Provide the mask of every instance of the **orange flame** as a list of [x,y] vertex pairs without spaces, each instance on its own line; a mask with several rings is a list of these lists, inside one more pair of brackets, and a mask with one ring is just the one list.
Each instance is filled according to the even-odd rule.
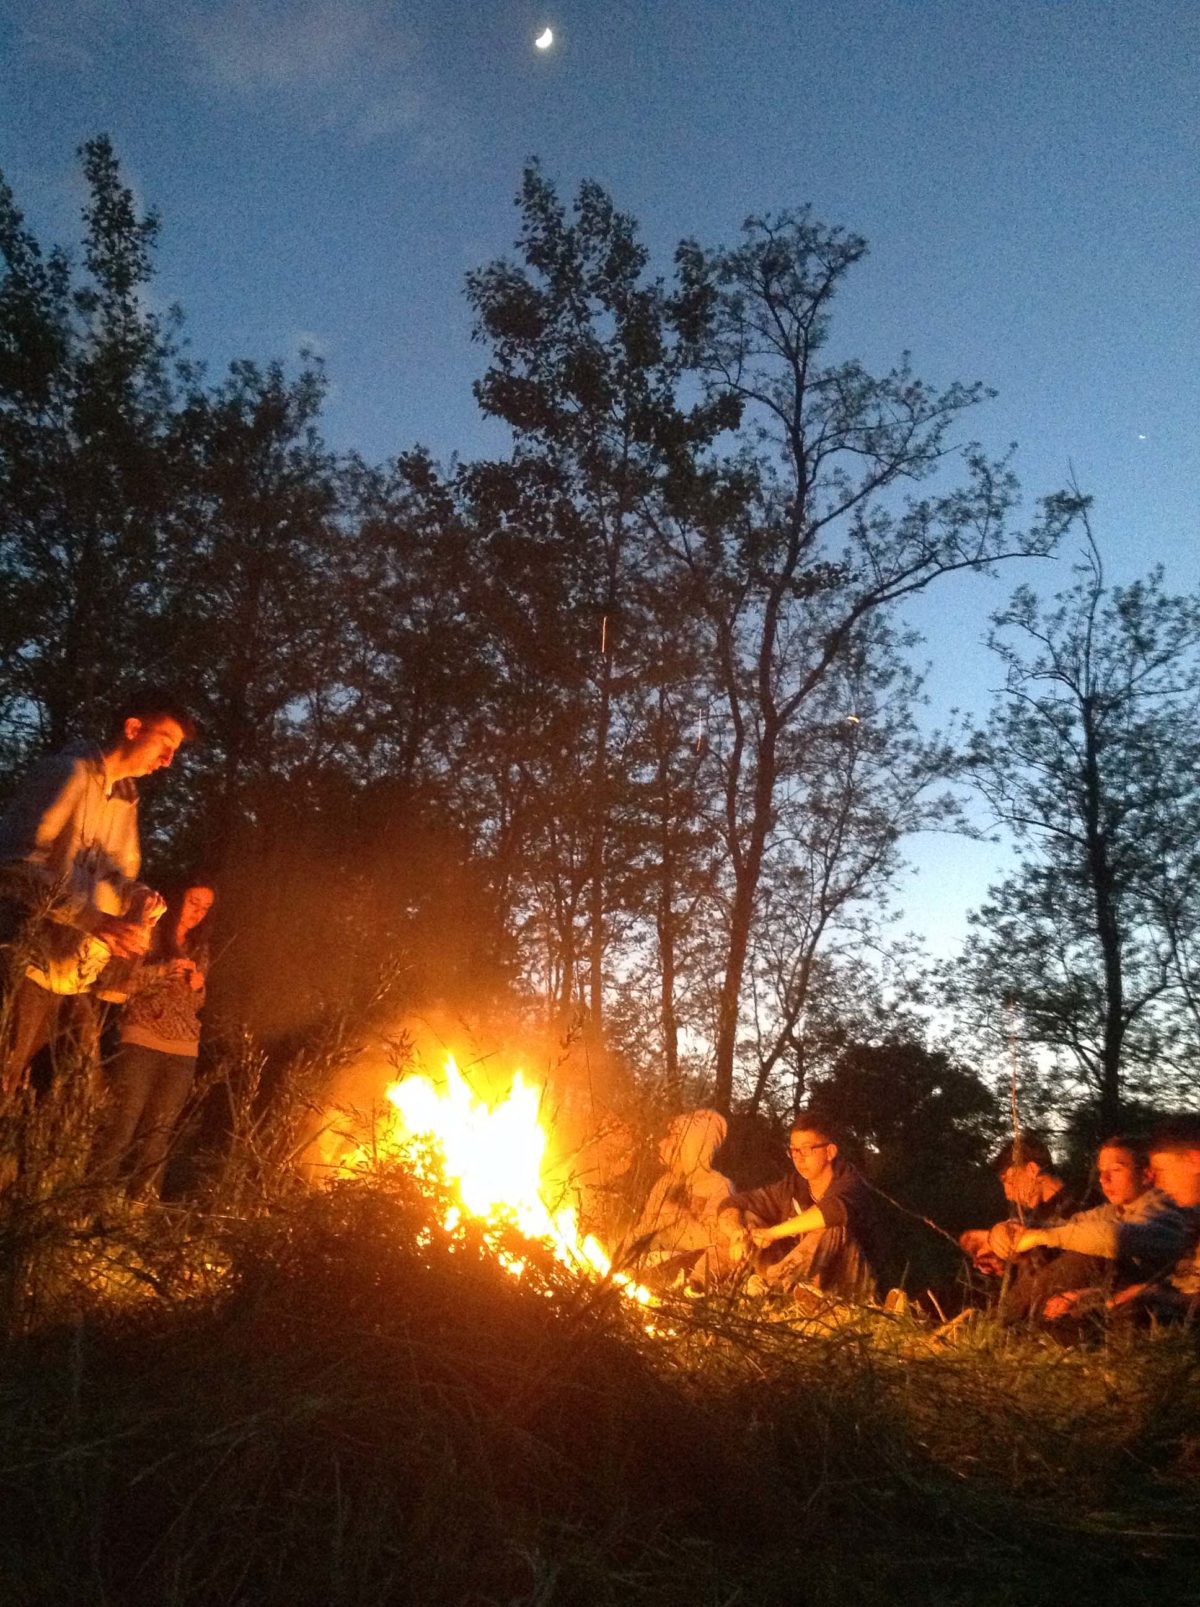
[[[575,1209],[568,1205],[553,1210],[546,1200],[545,1167],[547,1135],[540,1121],[541,1090],[516,1073],[508,1094],[490,1105],[475,1094],[451,1057],[446,1060],[444,1089],[417,1074],[390,1085],[385,1093],[392,1108],[385,1131],[375,1134],[373,1154],[402,1161],[420,1177],[438,1175],[451,1185],[457,1200],[442,1225],[451,1234],[464,1216],[498,1227],[514,1224],[525,1237],[545,1244],[560,1264],[589,1277],[612,1281],[627,1297],[644,1306],[656,1303],[650,1292],[621,1271],[613,1271],[611,1258],[593,1234],[581,1234]],[[362,1147],[340,1165],[342,1170],[362,1171],[371,1152]],[[523,1261],[498,1249],[499,1260],[517,1277],[525,1270]]]

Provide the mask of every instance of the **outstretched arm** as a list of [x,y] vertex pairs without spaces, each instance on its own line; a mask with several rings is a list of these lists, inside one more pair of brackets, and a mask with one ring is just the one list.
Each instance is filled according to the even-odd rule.
[[825,1217],[819,1206],[814,1205],[799,1213],[771,1226],[751,1229],[751,1236],[756,1246],[761,1249],[782,1239],[795,1237],[808,1232],[822,1230],[826,1225]]

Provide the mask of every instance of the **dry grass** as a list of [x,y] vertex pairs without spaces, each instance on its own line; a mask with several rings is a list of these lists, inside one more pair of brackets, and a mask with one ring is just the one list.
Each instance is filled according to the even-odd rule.
[[910,1600],[1017,1607],[1085,1593],[1090,1604],[1193,1599],[1200,1561],[1200,1369],[1191,1332],[1149,1334],[1073,1352],[975,1320],[938,1339],[911,1318],[827,1309],[809,1318],[720,1296],[671,1306],[653,1334],[612,1288],[583,1285],[535,1253],[522,1283],[505,1274],[476,1235],[450,1246],[428,1230],[439,1210],[402,1171],[315,1192],[297,1183],[295,1101],[320,1070],[309,1060],[294,1072],[288,1122],[274,1120],[251,1059],[228,1074],[229,1140],[206,1175],[202,1204],[114,1215],[66,1155],[78,1137],[65,1088],[22,1125],[23,1168],[0,1213],[4,1347],[0,1389],[0,1599],[14,1607],[89,1604],[489,1607],[880,1603]]
[[1087,1576],[1090,1600],[1136,1601],[1182,1590],[1196,1564],[1198,1375],[1190,1336],[1160,1335],[1126,1349],[1067,1354],[981,1326],[940,1350],[914,1325],[876,1315],[794,1322],[715,1300],[671,1310],[672,1337],[650,1336],[614,1291],[582,1288],[553,1265],[537,1265],[524,1285],[505,1275],[476,1238],[448,1250],[427,1243],[428,1202],[402,1177],[305,1196],[253,1218],[140,1217],[118,1231],[73,1240],[76,1277],[60,1318],[9,1340],[1,1397],[4,1573],[12,1603],[509,1603],[884,1602],[917,1593],[930,1602],[1043,1602]]

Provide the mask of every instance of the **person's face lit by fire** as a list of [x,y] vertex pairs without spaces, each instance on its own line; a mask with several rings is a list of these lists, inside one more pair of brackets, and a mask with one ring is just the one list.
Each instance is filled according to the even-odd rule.
[[1126,1206],[1137,1200],[1150,1184],[1150,1175],[1148,1169],[1140,1165],[1130,1150],[1116,1146],[1105,1146],[1100,1149],[1097,1166],[1099,1183],[1107,1201],[1118,1206]]
[[208,915],[213,905],[215,898],[214,890],[208,886],[196,885],[186,889],[180,902],[178,924],[179,930],[184,933],[194,930]]
[[115,756],[117,773],[124,777],[143,777],[163,768],[168,768],[185,739],[184,731],[174,719],[164,716],[145,721],[135,718],[126,720],[123,730],[123,737]]
[[1156,1186],[1179,1206],[1186,1208],[1200,1206],[1200,1149],[1152,1151],[1150,1158],[1151,1171]]
[[811,1185],[820,1182],[831,1174],[833,1161],[837,1154],[837,1146],[820,1131],[808,1129],[797,1129],[790,1134],[789,1146],[792,1163],[798,1175]]
[[1009,1202],[1024,1208],[1033,1208],[1042,1202],[1044,1173],[1036,1161],[1029,1161],[1019,1165],[1008,1165],[1000,1174],[1000,1179],[1005,1196]]

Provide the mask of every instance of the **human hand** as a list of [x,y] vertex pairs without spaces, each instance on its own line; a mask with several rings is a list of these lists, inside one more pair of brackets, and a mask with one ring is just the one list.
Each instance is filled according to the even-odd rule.
[[970,1256],[977,1270],[988,1275],[999,1275],[1003,1270],[1003,1263],[989,1247],[989,1230],[968,1230],[961,1234],[958,1242],[963,1251]]
[[1070,1314],[1079,1297],[1081,1291],[1067,1291],[1053,1296],[1046,1301],[1043,1311],[1043,1317],[1049,1321],[1058,1320]]
[[93,934],[117,956],[132,959],[140,957],[148,951],[150,940],[150,931],[140,922],[110,916],[95,927]]
[[1144,1282],[1127,1286],[1114,1293],[1105,1304],[1109,1310],[1116,1310],[1135,1301],[1151,1286]]
[[770,1227],[759,1227],[750,1229],[750,1238],[757,1249],[765,1249],[775,1242],[777,1235],[775,1229]]
[[153,925],[166,911],[166,901],[159,892],[142,883],[138,883],[133,888],[125,912],[125,918],[138,921],[146,925]]
[[739,1224],[730,1231],[727,1243],[729,1259],[735,1265],[740,1264],[746,1257],[749,1247],[747,1230]]
[[1018,1252],[1018,1241],[1026,1230],[1019,1221],[1007,1220],[992,1225],[987,1234],[987,1250],[998,1260],[1002,1262],[1012,1260]]

